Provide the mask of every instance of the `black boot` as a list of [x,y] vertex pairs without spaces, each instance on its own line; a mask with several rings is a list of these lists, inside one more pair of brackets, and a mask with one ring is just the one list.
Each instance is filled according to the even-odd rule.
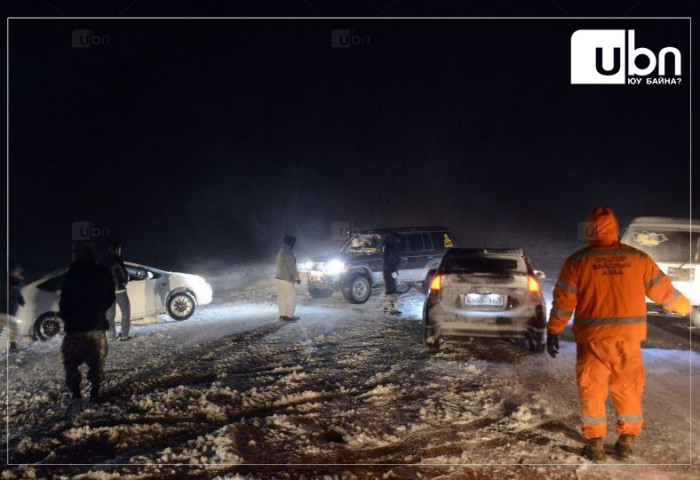
[[615,445],[615,449],[619,456],[623,459],[627,459],[631,458],[634,454],[635,440],[635,436],[622,434]]
[[602,438],[597,438],[593,439],[588,439],[584,448],[584,454],[587,458],[596,463],[601,463],[606,461],[606,455],[603,446],[603,442]]

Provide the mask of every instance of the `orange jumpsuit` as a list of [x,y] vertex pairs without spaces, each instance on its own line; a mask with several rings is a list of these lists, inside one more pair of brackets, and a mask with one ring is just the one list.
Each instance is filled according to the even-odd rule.
[[611,209],[598,206],[590,215],[585,227],[590,244],[566,259],[553,293],[553,303],[547,328],[549,334],[560,334],[574,313],[573,331],[577,347],[576,376],[579,390],[584,438],[604,438],[607,430],[605,407],[609,387],[617,414],[617,430],[619,434],[640,435],[643,421],[641,401],[644,383],[644,372],[641,355],[641,341],[646,340],[646,296],[665,309],[684,314],[691,313],[690,301],[673,287],[670,280],[646,253],[619,242],[619,226]]

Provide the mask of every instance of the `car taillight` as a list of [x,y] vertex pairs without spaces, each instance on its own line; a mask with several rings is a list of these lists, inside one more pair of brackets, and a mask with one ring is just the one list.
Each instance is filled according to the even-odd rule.
[[528,276],[528,291],[532,294],[539,293],[540,291],[540,286],[537,280],[534,276]]
[[436,274],[432,278],[430,282],[428,295],[427,296],[427,304],[429,308],[435,305],[439,302],[440,291],[442,286],[442,281],[441,276]]

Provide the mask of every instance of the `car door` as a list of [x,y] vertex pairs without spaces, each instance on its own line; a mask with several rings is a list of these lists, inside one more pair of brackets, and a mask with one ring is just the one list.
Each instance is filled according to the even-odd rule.
[[[127,265],[126,267],[129,274],[129,281],[127,285],[127,291],[131,308],[131,318],[141,318],[145,316],[149,313],[150,303],[147,299],[152,286],[148,282],[148,273],[146,269],[138,266]],[[117,318],[120,318],[120,313],[118,308]]]
[[407,280],[410,275],[409,267],[408,244],[408,234],[404,233],[397,233],[397,247],[400,257],[400,261],[398,271],[400,280]]
[[[33,315],[36,317],[48,312],[59,312],[60,295],[65,278],[66,272],[64,271],[54,276],[53,276],[38,284],[34,292],[33,298],[24,298],[29,304],[30,300],[32,304]],[[37,319],[32,317],[29,321],[33,323]]]
[[421,232],[412,232],[407,235],[407,264],[408,266],[404,280],[409,281],[418,281],[424,279],[424,273],[428,255],[430,251],[426,248],[425,239],[430,240],[429,239],[426,234],[425,238]]
[[168,274],[148,268],[146,268],[147,274],[146,303],[147,310],[150,315],[164,313],[167,296],[170,290],[170,279]]

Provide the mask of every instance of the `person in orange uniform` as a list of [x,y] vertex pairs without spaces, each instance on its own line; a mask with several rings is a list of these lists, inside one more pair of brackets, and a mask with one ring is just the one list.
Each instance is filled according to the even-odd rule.
[[646,296],[668,311],[686,314],[692,312],[689,300],[673,287],[670,280],[646,253],[620,242],[618,223],[610,207],[597,207],[591,213],[585,226],[589,244],[566,259],[554,290],[552,307],[548,324],[547,351],[554,358],[558,352],[558,336],[574,314],[573,331],[577,347],[576,375],[580,398],[582,429],[586,442],[584,454],[595,462],[605,461],[603,439],[607,432],[605,404],[610,389],[617,415],[617,430],[619,437],[615,447],[621,458],[628,458],[634,454],[634,438],[641,433],[643,421],[641,401],[644,383],[644,372],[641,354],[641,343],[647,336]]

